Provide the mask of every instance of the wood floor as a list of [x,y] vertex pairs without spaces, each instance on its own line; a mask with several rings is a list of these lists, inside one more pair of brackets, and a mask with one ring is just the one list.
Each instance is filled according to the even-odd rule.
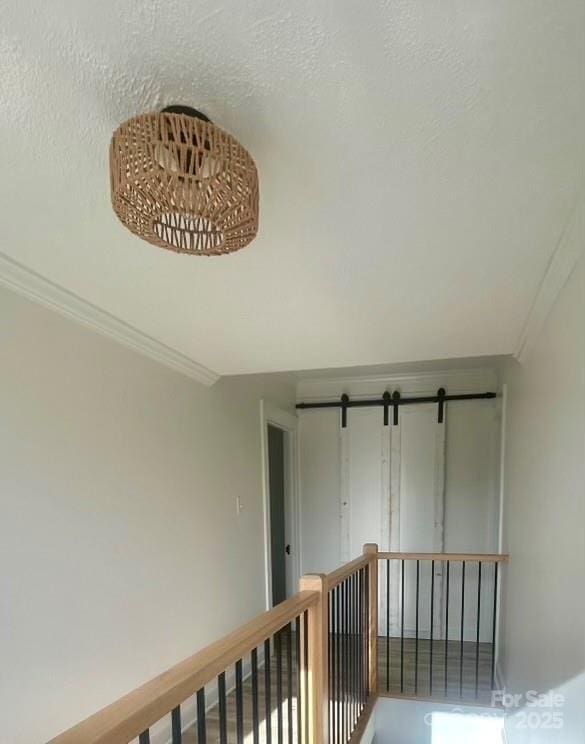
[[[488,643],[479,643],[477,675],[477,697],[476,693],[476,643],[464,641],[461,658],[461,643],[451,639],[447,646],[447,685],[445,685],[445,642],[441,640],[433,640],[432,671],[432,690],[430,672],[431,651],[429,639],[418,639],[418,661],[415,665],[417,658],[416,643],[414,639],[404,639],[404,663],[401,671],[401,638],[390,638],[388,645],[385,637],[378,638],[378,669],[380,693],[400,694],[424,698],[459,700],[484,704],[491,702],[491,675],[492,645]],[[414,671],[418,667],[418,674]]]

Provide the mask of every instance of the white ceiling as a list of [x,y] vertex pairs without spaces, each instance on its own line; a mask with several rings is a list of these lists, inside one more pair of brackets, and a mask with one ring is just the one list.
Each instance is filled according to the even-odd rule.
[[[585,5],[582,1],[478,0],[366,2],[336,1],[141,0],[21,0],[3,7],[0,31],[0,181],[1,253],[219,374],[361,365],[514,352],[548,263],[579,197],[585,159]],[[111,133],[122,120],[173,103],[193,104],[237,137],[257,160],[261,182],[261,228],[257,241],[237,254],[210,259],[175,255],[142,242],[118,225],[109,204],[108,146]]]

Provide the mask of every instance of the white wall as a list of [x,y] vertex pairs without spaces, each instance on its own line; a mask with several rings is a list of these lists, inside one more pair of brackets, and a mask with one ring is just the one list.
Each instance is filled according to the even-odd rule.
[[508,420],[505,482],[504,547],[511,552],[511,561],[506,570],[503,602],[501,663],[504,680],[509,690],[516,693],[556,689],[567,696],[565,706],[554,709],[564,714],[564,728],[558,731],[518,728],[518,715],[507,722],[510,742],[535,742],[582,743],[585,739],[585,260],[581,259],[559,297],[527,361],[522,365],[512,365],[505,374],[508,391]]
[[[225,378],[209,389],[4,290],[0,290],[0,660],[0,741],[15,744],[33,744],[44,741],[265,609],[259,400],[262,395],[282,406],[293,407],[293,391],[282,378]],[[239,495],[244,510],[237,516],[235,498]]]

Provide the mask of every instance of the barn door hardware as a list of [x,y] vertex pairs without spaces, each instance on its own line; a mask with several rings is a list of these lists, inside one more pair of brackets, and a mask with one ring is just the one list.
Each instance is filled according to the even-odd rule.
[[399,422],[399,406],[401,403],[401,396],[400,392],[396,390],[392,393],[393,409],[393,425],[397,426]]
[[446,392],[444,388],[439,388],[437,393],[438,401],[438,423],[441,424],[444,422],[444,406],[445,402]]
[[343,394],[341,397],[341,427],[346,429],[347,425],[347,409],[350,403],[348,394]]
[[391,396],[389,391],[385,391],[383,394],[384,408],[384,426],[388,426],[389,420],[389,409]]
[[347,409],[354,407],[364,407],[381,406],[384,410],[384,426],[389,424],[389,408],[393,407],[393,425],[398,425],[398,410],[400,406],[416,404],[433,403],[438,403],[438,423],[444,423],[445,402],[452,401],[488,399],[493,399],[497,397],[496,392],[475,393],[452,395],[447,395],[445,388],[440,388],[435,396],[407,397],[402,397],[399,391],[394,391],[391,396],[386,390],[380,398],[351,400],[347,394],[343,394],[339,400],[307,403],[301,402],[296,405],[296,409],[341,408],[341,428],[347,428]]

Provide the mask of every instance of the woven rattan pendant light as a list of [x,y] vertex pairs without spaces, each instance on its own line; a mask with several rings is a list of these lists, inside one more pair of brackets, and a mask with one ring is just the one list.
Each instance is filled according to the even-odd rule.
[[177,252],[194,255],[220,255],[233,252],[248,245],[256,236],[258,229],[259,190],[256,166],[250,154],[230,135],[215,125],[204,115],[194,109],[182,106],[171,106],[158,113],[141,115],[126,121],[115,131],[111,141],[110,158],[112,202],[115,213],[129,230],[152,244]]

